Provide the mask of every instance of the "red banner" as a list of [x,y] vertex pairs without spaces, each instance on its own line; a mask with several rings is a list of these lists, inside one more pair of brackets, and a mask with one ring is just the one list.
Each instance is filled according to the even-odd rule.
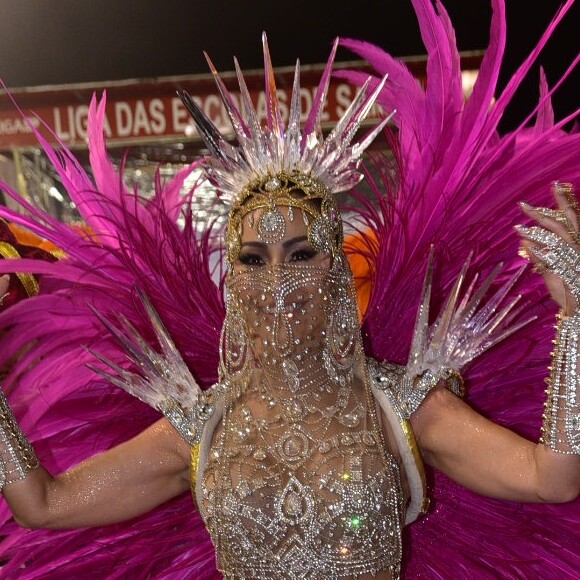
[[[229,121],[211,75],[196,76],[113,82],[105,84],[89,84],[12,90],[12,96],[28,116],[32,112],[37,116],[29,116],[29,122],[40,129],[47,138],[54,142],[54,136],[42,126],[44,122],[58,138],[72,147],[85,147],[88,107],[92,94],[106,89],[107,95],[105,130],[109,145],[153,141],[185,141],[198,138],[188,113],[176,94],[176,90],[187,90],[210,119],[225,133],[229,127]],[[37,146],[37,142],[25,120],[5,93],[0,93],[0,149],[32,147]],[[334,77],[331,81],[322,120],[323,124],[332,125],[343,113],[355,95],[356,88]],[[304,117],[310,109],[324,65],[303,67],[301,74],[301,108]],[[257,71],[244,75],[260,120],[266,117],[266,97],[263,91],[263,73]],[[276,77],[282,116],[287,118],[290,102],[294,70],[289,68],[276,71]],[[424,78],[425,60],[415,59],[407,64],[421,82]],[[237,86],[234,73],[225,73],[222,78],[229,88],[234,91]],[[461,64],[476,69],[481,57],[471,57]],[[369,118],[384,114],[376,106]],[[233,92],[233,96],[237,102],[240,93]],[[360,69],[361,63],[355,64]]]
[[[107,96],[105,131],[109,143],[130,143],[136,141],[189,140],[197,137],[193,124],[187,111],[176,94],[177,89],[186,89],[205,113],[222,131],[227,132],[230,127],[227,114],[210,76],[193,78],[163,79],[157,81],[111,84],[106,88]],[[87,119],[90,99],[93,92],[101,92],[103,87],[82,85],[78,87],[51,88],[26,91],[14,91],[13,96],[23,111],[35,113],[28,118],[35,127],[42,127],[40,119],[53,131],[57,138],[74,147],[83,147],[86,139]],[[37,143],[29,126],[6,96],[0,97],[0,149],[35,146]],[[355,95],[356,88],[340,80],[332,80],[322,118],[323,123],[331,123],[340,117]],[[310,110],[320,76],[320,71],[310,70],[302,74],[301,109],[305,115]],[[277,73],[278,91],[282,117],[287,118],[290,103],[293,71],[285,71]],[[251,87],[263,86],[262,75],[254,74],[246,77],[258,116],[262,122],[266,115],[266,97],[264,92]],[[233,92],[234,100],[239,101],[239,93]],[[50,133],[43,128],[43,134],[50,137]]]

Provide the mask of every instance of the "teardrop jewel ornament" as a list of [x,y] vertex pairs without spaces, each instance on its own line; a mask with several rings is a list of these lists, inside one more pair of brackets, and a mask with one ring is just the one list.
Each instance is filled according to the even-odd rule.
[[287,523],[294,525],[305,521],[312,518],[313,512],[314,502],[311,490],[300,482],[296,477],[292,476],[276,501],[275,506],[276,511],[279,518]]
[[241,319],[235,316],[226,316],[223,327],[220,347],[221,351],[221,357],[225,365],[227,373],[233,375],[244,370],[247,361],[248,349],[247,339],[245,329]]
[[292,359],[286,358],[282,362],[282,369],[286,378],[289,387],[292,392],[296,392],[300,388],[299,371],[298,367]]
[[334,238],[333,224],[329,219],[324,216],[319,216],[308,226],[308,239],[312,245],[317,251],[330,254],[332,251],[332,242]]
[[286,312],[283,310],[276,309],[274,316],[274,323],[273,336],[279,352],[282,357],[287,357],[292,353],[294,345],[293,344],[293,332]]
[[330,377],[336,382],[343,385],[350,376],[355,358],[356,338],[358,331],[358,322],[352,309],[345,290],[341,289],[337,298],[338,305],[330,314],[330,318],[326,340],[324,356],[325,367]]

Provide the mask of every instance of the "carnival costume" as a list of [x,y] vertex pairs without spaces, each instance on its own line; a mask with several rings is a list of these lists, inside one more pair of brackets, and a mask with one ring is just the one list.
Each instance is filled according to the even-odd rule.
[[[49,470],[59,470],[136,432],[157,416],[104,384],[103,375],[162,411],[192,445],[192,467],[197,463],[197,502],[217,549],[219,567],[228,575],[336,576],[389,570],[396,577],[401,559],[401,527],[423,507],[420,466],[406,421],[428,390],[443,378],[459,393],[458,369],[498,339],[513,333],[467,369],[469,403],[489,414],[511,396],[525,398],[493,418],[531,435],[528,415],[539,419],[553,314],[537,276],[522,271],[512,226],[519,221],[516,202],[522,198],[536,205],[550,205],[549,183],[557,178],[576,183],[580,178],[580,139],[553,123],[545,80],[535,127],[499,138],[495,131],[502,111],[533,60],[531,56],[490,109],[505,38],[503,2],[495,1],[492,39],[471,98],[463,103],[458,56],[450,24],[442,5],[414,1],[429,56],[427,88],[423,91],[403,66],[374,47],[346,40],[345,44],[365,57],[384,77],[369,98],[365,90],[325,141],[318,126],[331,64],[326,69],[306,126],[301,131],[296,101],[285,127],[277,113],[272,69],[266,54],[266,94],[270,96],[267,129],[259,128],[240,73],[243,116],[215,75],[239,141],[231,147],[184,95],[211,152],[207,173],[225,195],[233,194],[224,258],[231,266],[240,252],[239,225],[246,215],[262,241],[279,241],[291,219],[305,219],[311,246],[330,255],[330,269],[291,265],[228,272],[226,305],[211,278],[210,258],[219,232],[196,233],[188,202],[178,196],[187,168],[146,203],[127,191],[106,156],[102,135],[104,101],[92,103],[89,142],[95,186],[65,146],[58,153],[36,132],[42,145],[94,236],[81,235],[20,200],[33,217],[0,212],[58,245],[68,256],[56,265],[19,260],[17,271],[43,274],[42,294],[3,313],[6,353],[34,340],[39,341],[15,366],[5,386],[22,429]],[[573,529],[579,506],[524,506],[477,497],[436,474],[432,492],[436,508],[410,527],[412,550],[406,557],[406,575],[433,577],[526,577],[574,574],[580,564]],[[210,577],[213,551],[196,516],[182,497],[129,524],[76,532],[12,531],[2,543],[6,573],[21,577],[60,576]],[[376,95],[400,129],[393,143],[399,179],[393,184],[390,160],[375,157],[370,183],[378,203],[362,202],[358,223],[373,276],[373,288],[359,334],[352,280],[342,250],[341,223],[332,193],[355,185],[358,159],[370,139],[351,145],[356,128]],[[561,346],[550,390],[563,392],[567,407],[549,406],[544,439],[552,447],[575,452],[573,420],[557,426],[560,417],[577,414],[568,369],[576,363],[578,330],[573,317],[560,328]],[[473,269],[491,273],[499,259],[504,262],[498,291],[480,311],[480,293],[466,299],[455,281],[470,252]],[[576,257],[542,231],[528,231],[549,248],[543,257],[545,266],[563,274],[576,266]],[[377,400],[389,420],[392,437],[384,441],[373,401]],[[402,493],[398,458],[403,463],[412,488],[409,506]],[[513,312],[514,288],[526,294],[525,314]],[[436,249],[436,282],[426,265],[432,243]],[[434,326],[428,326],[428,305],[443,313]],[[82,443],[65,450],[58,444],[65,436]],[[480,334],[500,325],[500,333],[486,342]],[[106,413],[92,406],[76,410],[98,397]],[[498,229],[492,244],[488,241],[490,219]],[[15,422],[9,425],[14,441],[22,436]],[[539,44],[541,49],[570,0]],[[184,230],[176,224],[183,207],[186,215]],[[468,327],[480,338],[466,345]],[[367,363],[365,356],[399,364]],[[19,467],[24,477],[34,458]],[[517,333],[532,314],[538,318]],[[268,323],[251,329],[257,319]],[[215,428],[216,444],[208,447]]]

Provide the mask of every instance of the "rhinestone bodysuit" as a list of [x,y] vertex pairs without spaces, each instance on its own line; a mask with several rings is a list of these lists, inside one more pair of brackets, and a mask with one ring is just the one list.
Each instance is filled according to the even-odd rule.
[[383,437],[369,383],[361,342],[350,273],[339,265],[332,269],[286,265],[231,276],[222,344],[222,394],[225,406],[221,426],[217,429],[203,475],[200,508],[216,549],[218,567],[227,578],[355,578],[384,571],[388,577],[398,577],[401,557],[401,533],[404,511],[399,462]]

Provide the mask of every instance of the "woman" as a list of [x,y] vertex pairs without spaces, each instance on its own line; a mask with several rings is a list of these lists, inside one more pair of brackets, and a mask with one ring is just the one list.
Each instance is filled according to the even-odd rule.
[[[288,221],[288,206],[277,206],[286,220],[286,235],[276,243],[264,243],[250,224],[260,210],[250,211],[243,217],[241,247],[229,285],[230,297],[246,298],[228,309],[228,316],[243,317],[249,335],[252,364],[247,377],[230,380],[223,394],[225,412],[215,431],[198,499],[218,552],[218,564],[225,575],[298,577],[302,569],[321,577],[375,574],[396,577],[401,556],[400,537],[409,491],[399,448],[387,415],[376,416],[370,388],[358,336],[350,371],[355,375],[346,387],[329,378],[320,344],[328,310],[324,303],[341,284],[349,292],[347,269],[330,266],[341,259],[312,248],[301,209],[295,208],[292,222]],[[102,525],[133,517],[189,489],[190,447],[164,418],[139,436],[54,478],[41,467],[30,470],[22,480],[5,485],[4,494],[18,522],[29,527],[69,527]],[[484,419],[454,395],[437,386],[410,418],[423,458],[458,481],[479,492],[506,499],[529,501],[571,501],[578,493],[578,457],[553,453],[546,445],[535,445]],[[278,328],[276,303],[282,297],[282,316],[292,315],[289,329]],[[294,375],[289,383],[287,367],[292,360],[304,362]],[[356,309],[351,294],[341,296],[356,322]],[[293,537],[290,533],[304,518],[308,525]],[[311,340],[301,331],[310,323]],[[329,312],[335,312],[341,303],[333,303]],[[251,330],[256,316],[261,324]],[[554,230],[562,230],[558,224],[549,223]]]
[[[547,447],[565,446],[559,451],[570,451],[575,442],[559,442],[569,429],[547,422],[546,446],[533,444],[484,419],[441,386],[447,378],[455,388],[454,371],[471,357],[459,358],[453,348],[449,353],[414,347],[408,368],[367,365],[363,352],[350,274],[342,252],[342,226],[333,192],[356,180],[356,154],[348,150],[336,165],[303,166],[317,156],[303,156],[309,131],[318,132],[316,106],[302,135],[292,123],[280,132],[273,96],[269,130],[263,139],[250,142],[246,151],[282,133],[285,143],[276,150],[283,165],[259,173],[254,171],[270,154],[252,160],[252,171],[247,171],[248,155],[238,156],[194,108],[193,114],[213,154],[207,173],[232,200],[226,236],[228,302],[222,336],[219,385],[208,395],[202,395],[158,323],[155,327],[166,357],[160,359],[142,345],[143,354],[109,325],[137,360],[155,362],[139,376],[118,369],[116,381],[164,410],[168,416],[134,439],[54,478],[36,465],[29,449],[3,489],[16,518],[28,526],[59,527],[98,525],[133,517],[184,491],[189,485],[190,449],[195,463],[199,460],[197,501],[214,541],[220,569],[228,576],[342,577],[396,577],[400,571],[402,523],[415,517],[422,503],[422,482],[407,425],[409,419],[424,459],[467,486],[492,496],[530,501],[568,501],[578,495],[578,456],[558,454]],[[558,194],[559,212],[527,210],[567,244],[565,253],[576,252],[577,217],[563,193]],[[536,230],[525,231],[528,249],[553,275],[562,269],[561,240]],[[575,304],[560,281],[552,286],[555,299],[573,322]],[[167,398],[166,365],[190,392],[175,388]],[[6,422],[8,437],[19,437],[15,424]],[[331,138],[316,145],[332,154]],[[322,89],[317,102],[319,108],[325,99]],[[552,246],[557,258],[542,250]],[[417,343],[425,330],[418,324]],[[231,108],[234,123],[242,118]],[[567,408],[556,408],[556,420]]]
[[[401,556],[400,536],[409,492],[401,455],[400,442],[387,415],[376,416],[369,388],[378,390],[380,383],[369,384],[357,334],[350,371],[354,376],[345,386],[330,378],[321,347],[327,314],[341,307],[334,292],[341,286],[347,291],[338,300],[344,300],[356,324],[356,312],[346,268],[335,264],[342,259],[312,248],[301,209],[295,208],[291,223],[286,213],[291,206],[276,206],[286,220],[286,235],[274,244],[262,241],[250,223],[259,220],[259,210],[250,211],[243,217],[241,245],[229,284],[230,299],[239,301],[228,309],[228,316],[244,318],[250,342],[251,364],[246,376],[230,379],[222,395],[225,411],[213,437],[198,499],[217,550],[219,567],[228,576],[296,577],[307,568],[311,577],[347,576],[373,574],[386,578],[396,576]],[[190,447],[164,418],[136,438],[53,478],[41,466],[29,471],[22,480],[5,486],[4,494],[18,522],[29,527],[69,527],[102,525],[133,517],[189,489]],[[553,453],[547,446],[533,444],[484,419],[454,395],[437,386],[410,418],[423,458],[458,481],[479,492],[501,498],[528,501],[571,501],[578,494],[578,457]],[[279,328],[276,319],[281,314],[293,322],[287,329]],[[298,534],[291,534],[303,519],[307,522]],[[288,369],[292,360],[302,362],[299,368]],[[323,302],[333,300],[330,310]]]

